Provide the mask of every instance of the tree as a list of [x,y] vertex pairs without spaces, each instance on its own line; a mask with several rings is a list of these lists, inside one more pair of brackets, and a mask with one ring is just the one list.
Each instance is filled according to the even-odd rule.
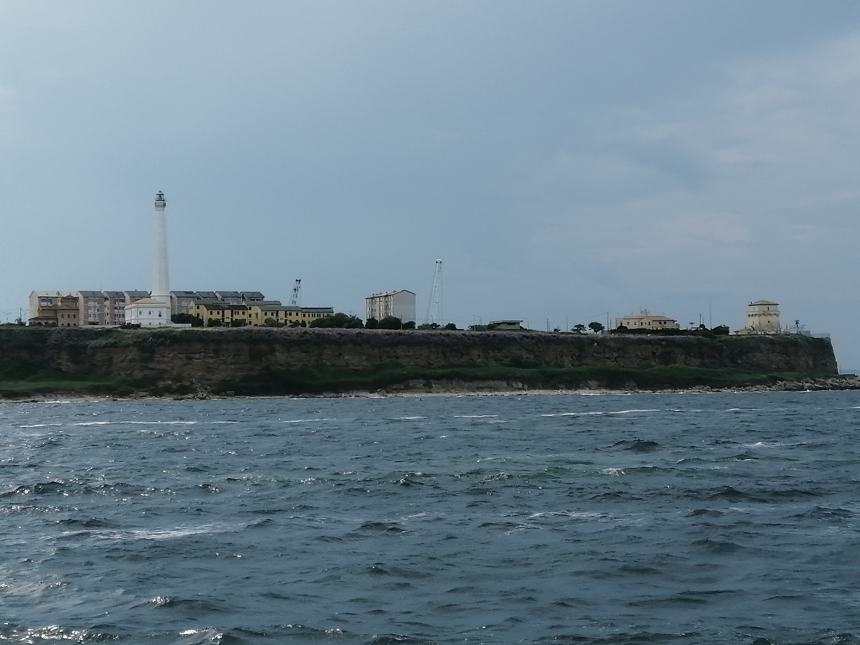
[[392,316],[387,316],[380,320],[378,325],[379,329],[402,329],[403,324],[400,318]]
[[242,319],[233,319],[230,324],[230,327],[234,328],[243,327],[247,325],[246,321]]
[[223,326],[222,320],[218,319],[212,318],[208,320],[207,325],[209,327],[219,327]]
[[593,321],[588,324],[588,328],[594,333],[597,334],[603,331],[604,327],[602,323],[595,321]]
[[719,325],[712,328],[711,332],[716,335],[728,335],[730,332],[730,328],[726,325]]
[[439,325],[438,324],[434,322],[435,323],[424,323],[420,325],[418,325],[417,329],[420,330],[432,330],[439,329]]
[[263,323],[265,327],[281,327],[284,325],[280,323],[275,319],[270,317],[266,317]]
[[309,326],[317,328],[363,328],[364,324],[358,317],[340,312],[335,313],[335,314],[312,320]]
[[579,334],[584,334],[586,331],[586,327],[584,324],[580,323],[573,326],[572,329],[573,332]]
[[365,328],[368,329],[377,329],[379,325],[379,321],[375,318],[373,317],[369,317],[365,322]]
[[403,329],[415,329],[416,325],[414,321],[408,321],[404,323],[403,323],[401,327]]
[[179,313],[171,316],[171,322],[178,324],[189,324],[193,327],[203,327],[203,321],[200,317],[186,313]]
[[449,323],[445,325],[443,329],[451,331],[456,330],[458,329],[455,323]]

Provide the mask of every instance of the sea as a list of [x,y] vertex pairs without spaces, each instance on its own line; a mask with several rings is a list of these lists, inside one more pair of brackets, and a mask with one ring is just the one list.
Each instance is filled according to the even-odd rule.
[[0,641],[15,643],[105,642],[185,644],[218,643],[641,643],[860,644],[860,391],[844,392],[594,393],[192,400],[68,400],[0,403]]

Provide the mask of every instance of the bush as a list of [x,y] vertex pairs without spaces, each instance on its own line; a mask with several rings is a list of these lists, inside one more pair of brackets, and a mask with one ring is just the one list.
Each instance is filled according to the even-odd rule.
[[378,328],[381,329],[387,329],[391,330],[403,328],[403,324],[400,318],[392,316],[388,316],[379,321]]
[[370,317],[365,321],[365,325],[364,325],[366,329],[377,329],[379,324],[379,322],[376,318],[372,317]]
[[321,328],[363,328],[365,324],[356,316],[338,312],[333,315],[315,319],[310,322],[310,327]]
[[193,327],[203,327],[203,320],[197,316],[185,313],[171,315],[171,322],[178,324],[189,324]]

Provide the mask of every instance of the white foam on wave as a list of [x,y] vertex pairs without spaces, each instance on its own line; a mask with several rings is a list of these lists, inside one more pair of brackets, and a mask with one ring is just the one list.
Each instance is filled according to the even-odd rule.
[[588,411],[586,412],[570,412],[550,413],[546,413],[539,415],[542,417],[555,417],[578,416],[602,416],[608,413],[604,411]]
[[534,512],[529,515],[529,519],[539,519],[545,517],[564,517],[572,519],[587,520],[601,520],[610,519],[610,515],[606,513],[593,511],[545,511],[541,512]]
[[115,421],[99,421],[77,422],[70,425],[80,427],[114,425],[194,425],[199,422],[195,420],[119,420]]
[[624,469],[619,467],[609,467],[600,470],[600,473],[611,476],[621,476],[626,474]]
[[291,424],[298,424],[318,422],[330,422],[336,420],[331,418],[326,418],[306,419],[301,419],[281,420],[282,423]]
[[156,420],[148,421],[125,421],[115,422],[120,424],[141,425],[194,425],[199,422],[195,420],[170,420],[166,421]]
[[615,415],[646,413],[652,413],[659,412],[662,410],[656,409],[625,409],[627,410],[609,411],[581,411],[550,413],[546,413],[539,415],[542,417],[554,417],[577,416],[592,416]]
[[[229,532],[235,530],[239,526],[220,523],[211,523],[197,526],[180,526],[171,528],[155,529],[104,530],[90,532],[93,536],[100,539],[120,541],[153,540],[158,541],[167,540],[195,535]],[[70,532],[66,535],[72,535],[76,532]]]
[[82,643],[90,640],[93,633],[83,629],[67,629],[57,625],[48,625],[43,627],[29,628],[21,630],[16,628],[10,635],[17,641],[23,643],[33,643],[37,641],[69,641],[77,643]]
[[495,418],[496,418],[500,415],[494,414],[475,414],[473,415],[454,415],[453,419],[454,418],[471,419]]
[[624,414],[651,413],[660,412],[660,409],[627,409],[629,410],[611,411],[607,414],[614,414],[619,415]]
[[218,629],[208,627],[206,628],[191,628],[179,631],[179,635],[184,637],[193,636],[199,636],[204,637],[206,642],[218,644],[222,642],[223,638],[223,632],[216,630]]
[[425,419],[426,417],[418,415],[414,416],[404,416],[398,417],[398,420],[408,421],[411,420],[418,420]]
[[19,428],[26,429],[34,428],[55,427],[60,427],[65,424],[59,423],[40,423],[38,424],[30,424],[16,426]]
[[742,444],[743,447],[750,448],[767,448],[778,447],[784,444],[776,442],[767,442],[760,441],[753,443],[748,443]]

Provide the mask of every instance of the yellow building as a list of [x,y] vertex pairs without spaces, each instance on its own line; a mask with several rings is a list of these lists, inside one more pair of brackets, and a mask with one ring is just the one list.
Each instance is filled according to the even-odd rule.
[[258,304],[248,305],[228,304],[220,303],[195,303],[190,313],[202,320],[204,326],[250,326],[254,327],[265,326],[308,326],[310,322],[319,318],[332,315],[335,311],[330,307],[303,307],[287,306],[276,304]]
[[264,326],[268,324],[272,326],[308,326],[314,320],[333,315],[334,311],[332,307],[302,307],[271,304],[262,304],[260,305],[252,305],[251,309],[257,314],[258,325]]

